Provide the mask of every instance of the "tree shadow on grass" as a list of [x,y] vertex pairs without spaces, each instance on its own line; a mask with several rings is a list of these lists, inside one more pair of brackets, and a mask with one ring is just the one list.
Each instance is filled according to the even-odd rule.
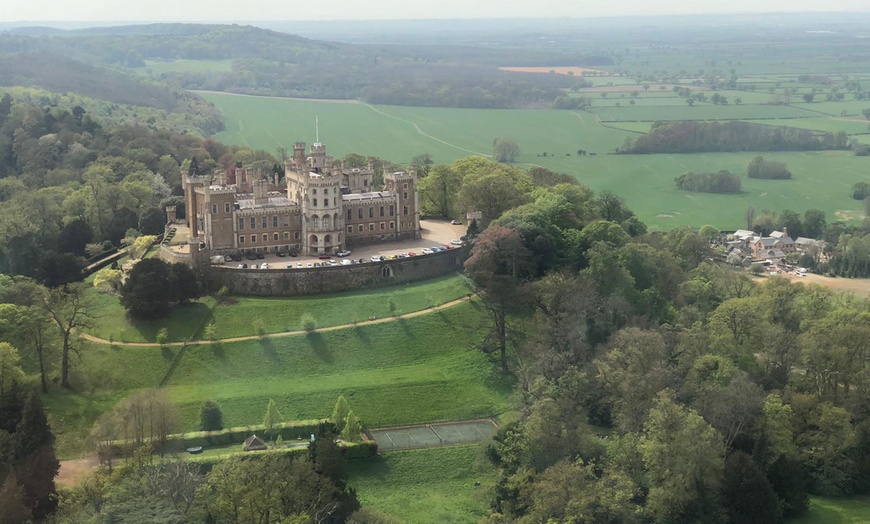
[[383,456],[378,456],[367,458],[363,460],[353,460],[349,462],[349,469],[353,470],[354,475],[360,479],[365,481],[372,480],[376,482],[382,482],[392,469]]
[[328,363],[332,363],[334,359],[333,355],[327,343],[321,333],[315,332],[306,333],[306,339],[317,357],[324,362]]
[[212,354],[217,358],[221,360],[225,360],[225,354],[224,350],[223,345],[218,342],[213,342],[209,344]]
[[175,357],[175,353],[170,347],[166,346],[161,346],[161,353],[164,359],[168,361],[170,361]]
[[357,336],[364,345],[366,347],[370,347],[371,343],[371,339],[368,332],[368,328],[359,325],[353,327],[352,331],[355,336]]
[[[127,320],[132,328],[147,342],[156,342],[156,334],[160,329],[167,328],[169,337],[167,342],[179,342],[190,336],[187,331],[189,325],[198,325],[203,318],[210,315],[210,309],[206,304],[197,301],[171,307],[164,318],[150,321],[146,320],[136,320],[126,316]],[[184,325],[184,329],[179,328]]]
[[269,338],[260,338],[258,341],[259,345],[263,348],[265,354],[268,358],[274,362],[278,362],[279,358],[273,341]]
[[412,328],[409,321],[404,318],[397,318],[397,322],[403,331],[406,336],[410,339],[417,339],[417,334]]

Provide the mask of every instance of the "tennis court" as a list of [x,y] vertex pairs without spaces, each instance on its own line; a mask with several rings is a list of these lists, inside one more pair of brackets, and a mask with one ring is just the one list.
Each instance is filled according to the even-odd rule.
[[367,431],[367,436],[378,442],[378,450],[383,451],[431,447],[480,442],[488,438],[497,431],[498,427],[492,419],[482,419],[480,420],[430,424],[400,427],[375,429]]

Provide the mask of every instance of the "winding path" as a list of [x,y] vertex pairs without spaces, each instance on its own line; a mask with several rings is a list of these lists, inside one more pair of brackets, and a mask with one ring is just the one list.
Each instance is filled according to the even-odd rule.
[[176,347],[217,343],[230,343],[302,335],[310,333],[319,333],[340,330],[360,326],[366,326],[396,321],[402,319],[412,318],[455,306],[470,300],[476,295],[470,295],[434,307],[394,316],[380,318],[353,323],[330,326],[308,330],[298,330],[256,335],[218,339],[169,342],[162,344],[154,342],[130,342],[112,341],[94,336],[86,333],[80,333],[80,337],[91,342],[109,345],[129,347]]
[[415,129],[417,133],[425,137],[443,144],[461,151],[465,152],[490,158],[492,157],[492,155],[464,148],[424,132],[417,123],[387,113],[365,102],[364,105],[373,111],[386,117],[405,123],[412,125]]

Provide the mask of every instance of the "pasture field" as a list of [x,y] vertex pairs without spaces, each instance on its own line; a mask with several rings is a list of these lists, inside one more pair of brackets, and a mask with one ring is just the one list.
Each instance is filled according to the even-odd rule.
[[[511,137],[521,148],[520,163],[525,166],[538,165],[573,175],[595,190],[611,190],[620,195],[642,220],[655,229],[666,229],[679,225],[713,225],[723,230],[744,227],[744,214],[749,205],[759,210],[791,209],[800,212],[813,208],[824,209],[830,222],[840,216],[860,216],[861,203],[850,198],[852,184],[867,177],[870,159],[845,152],[794,152],[763,154],[767,158],[786,162],[794,174],[792,181],[766,181],[745,179],[742,195],[717,195],[677,190],[672,179],[687,171],[716,171],[725,169],[742,174],[755,153],[706,153],[679,155],[607,155],[650,123],[613,123],[625,130],[605,126],[590,112],[546,110],[497,110],[372,106],[356,103],[347,104],[204,94],[225,113],[229,129],[215,137],[224,141],[273,151],[298,139],[312,141],[314,116],[320,115],[321,138],[336,158],[352,152],[375,156],[406,164],[416,153],[429,152],[436,162],[449,162],[471,154],[489,154],[494,137]],[[712,111],[709,116],[738,115],[750,110],[760,117],[767,111],[803,115],[817,126],[822,114],[791,107],[758,105],[687,107],[682,99],[674,98],[682,106],[601,108],[608,111],[647,111],[645,118],[685,118],[694,111]],[[768,117],[764,122],[794,125],[803,120],[795,118],[772,120]],[[597,155],[577,157],[577,148],[593,152]]]
[[593,111],[604,121],[657,121],[680,120],[742,120],[760,118],[795,118],[817,116],[797,107],[787,106],[761,105],[738,105],[730,104],[725,106],[699,103],[691,107],[687,105],[683,99],[674,98],[676,104],[669,108],[636,105],[632,107],[623,102],[621,107],[594,107]]
[[357,491],[358,498],[364,507],[371,507],[410,523],[477,523],[488,508],[488,494],[497,481],[497,472],[481,457],[480,446],[471,445],[393,452],[369,459],[348,462],[349,485]]
[[373,427],[489,417],[507,410],[514,380],[496,373],[488,357],[473,347],[481,338],[485,312],[475,300],[417,317],[326,332],[242,342],[170,347],[131,347],[81,342],[81,360],[75,360],[75,369],[88,369],[86,377],[76,376],[75,393],[54,393],[45,397],[50,419],[58,437],[58,454],[66,459],[86,452],[87,436],[94,420],[126,395],[164,383],[166,392],[180,410],[182,431],[198,430],[199,412],[205,400],[216,400],[221,407],[225,427],[261,424],[269,398],[274,399],[284,420],[329,417],[337,397],[342,393],[366,426]]
[[319,328],[363,321],[372,316],[380,318],[422,310],[466,296],[471,290],[466,280],[461,276],[453,275],[405,285],[324,295],[314,297],[266,298],[233,296],[219,304],[211,295],[173,309],[166,318],[155,321],[135,321],[128,318],[116,295],[92,291],[98,306],[93,326],[86,332],[97,337],[116,342],[156,342],[156,332],[164,328],[169,332],[167,341],[174,342],[202,338],[204,325],[214,321],[216,327],[215,338],[220,339],[305,329],[307,320]]
[[814,496],[810,498],[810,507],[808,513],[801,517],[789,520],[789,524],[862,524],[870,521],[870,496],[860,496],[845,498],[826,498]]

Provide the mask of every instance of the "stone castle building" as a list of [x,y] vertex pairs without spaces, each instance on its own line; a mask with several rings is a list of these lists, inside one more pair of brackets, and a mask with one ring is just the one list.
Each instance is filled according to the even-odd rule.
[[374,169],[346,169],[335,164],[322,143],[314,143],[306,157],[304,143],[298,141],[293,147],[293,157],[285,163],[284,183],[275,176],[271,179],[260,176],[247,169],[237,168],[207,176],[193,176],[183,173],[182,180],[191,237],[199,239],[207,251],[216,254],[255,252],[267,253],[294,251],[307,255],[329,254],[364,243],[419,238],[420,226],[416,172],[383,172],[384,187],[378,191],[374,186]]

